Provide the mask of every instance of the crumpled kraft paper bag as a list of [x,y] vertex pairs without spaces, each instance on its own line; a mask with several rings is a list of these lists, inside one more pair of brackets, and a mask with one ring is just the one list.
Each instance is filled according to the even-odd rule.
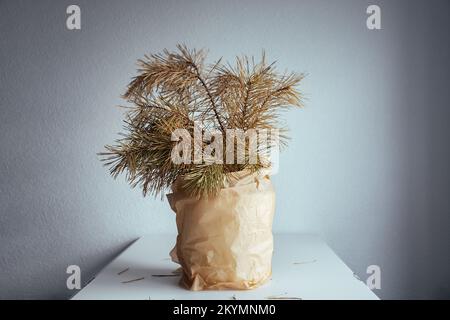
[[253,174],[247,171],[241,171],[229,175],[224,188],[219,193],[217,197],[209,199],[196,199],[185,195],[179,188],[180,181],[176,181],[172,187],[173,193],[167,195],[171,208],[176,214],[176,220],[178,232],[176,244],[171,253],[172,260],[180,264],[183,270],[181,284],[192,290],[251,289],[259,286],[271,277],[271,263],[273,251],[272,220],[275,208],[275,193],[267,171]]

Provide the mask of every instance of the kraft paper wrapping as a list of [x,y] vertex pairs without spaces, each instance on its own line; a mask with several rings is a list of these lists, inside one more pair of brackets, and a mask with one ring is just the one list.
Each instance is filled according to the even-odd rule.
[[228,176],[225,183],[225,187],[221,189],[217,197],[208,199],[196,199],[185,195],[179,188],[180,181],[176,181],[172,187],[173,193],[167,195],[171,208],[176,214],[176,221],[178,232],[176,244],[171,253],[172,260],[180,264],[183,270],[181,284],[192,290],[251,289],[259,286],[269,279],[271,275],[271,263],[273,251],[272,223],[275,207],[275,193],[267,171],[258,174],[241,171]]

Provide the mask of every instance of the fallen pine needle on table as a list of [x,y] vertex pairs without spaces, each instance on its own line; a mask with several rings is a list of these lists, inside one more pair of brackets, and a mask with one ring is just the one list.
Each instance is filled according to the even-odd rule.
[[123,284],[139,281],[145,279],[145,277],[141,277],[141,278],[134,279],[126,281],[122,281],[122,283],[125,283]]

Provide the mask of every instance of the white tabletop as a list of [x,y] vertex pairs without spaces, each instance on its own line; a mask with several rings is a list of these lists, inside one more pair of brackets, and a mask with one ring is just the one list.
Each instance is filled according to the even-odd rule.
[[179,276],[173,273],[179,266],[171,261],[168,254],[175,241],[175,236],[152,235],[140,238],[123,252],[100,272],[91,282],[75,295],[72,299],[181,299],[187,300],[196,299],[269,299],[372,299],[379,299],[364,283],[356,278],[353,273],[325,243],[319,237],[311,235],[275,235],[272,279],[262,286],[254,290],[238,291],[233,290],[217,291],[203,291],[195,292],[184,289],[178,285]]

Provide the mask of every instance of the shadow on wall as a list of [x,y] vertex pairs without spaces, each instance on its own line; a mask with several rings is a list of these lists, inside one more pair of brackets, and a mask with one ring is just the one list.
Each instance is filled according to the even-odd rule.
[[[405,204],[405,218],[402,222],[401,229],[405,236],[405,243],[408,249],[408,259],[402,262],[401,268],[407,275],[406,297],[426,299],[450,299],[450,276],[449,272],[450,262],[450,203],[448,195],[450,188],[450,145],[448,141],[450,130],[448,123],[450,112],[448,106],[450,99],[448,87],[450,83],[450,65],[448,58],[450,54],[448,32],[450,28],[450,1],[432,2],[408,2],[409,9],[402,23],[405,31],[400,40],[401,56],[398,60],[402,62],[398,72],[403,93],[401,97],[405,102],[399,127],[404,129],[398,133],[405,135],[404,154],[404,169],[408,174],[402,192]],[[425,122],[425,131],[416,130]],[[408,108],[415,105],[419,107],[412,109]]]

